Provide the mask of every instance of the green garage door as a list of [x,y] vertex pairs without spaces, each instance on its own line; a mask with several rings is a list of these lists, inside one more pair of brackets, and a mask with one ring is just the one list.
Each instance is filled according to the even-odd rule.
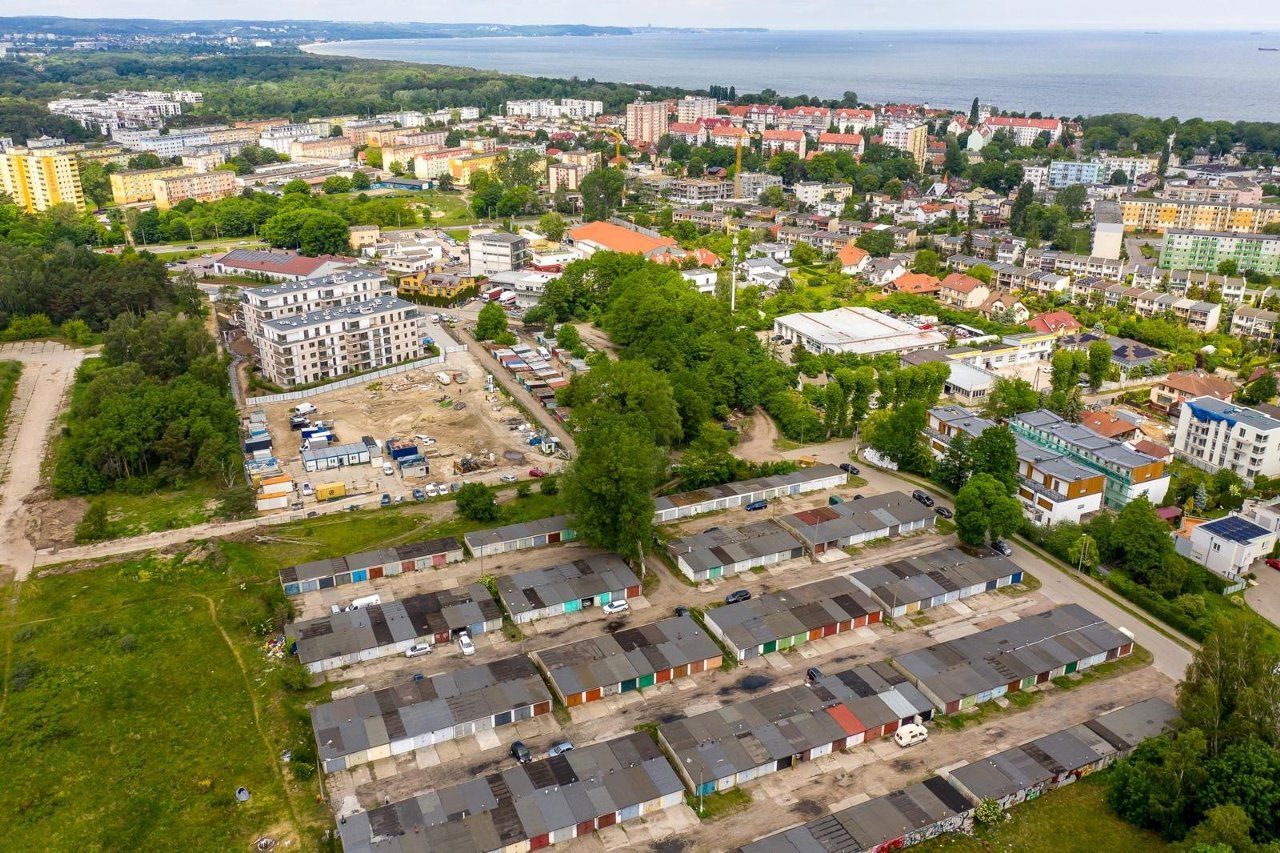
[[777,650],[777,640],[773,641],[769,641],[763,644],[763,653],[766,654],[774,652]]
[[639,687],[644,688],[653,686],[655,684],[656,674],[652,674],[643,675],[638,679]]

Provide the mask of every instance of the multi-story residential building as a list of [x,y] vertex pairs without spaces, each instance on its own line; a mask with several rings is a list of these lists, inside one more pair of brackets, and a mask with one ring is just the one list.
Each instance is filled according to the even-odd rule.
[[1242,581],[1241,576],[1252,569],[1254,564],[1268,557],[1276,543],[1276,533],[1235,512],[1225,517],[1199,523],[1179,531],[1175,538],[1175,548],[1178,553],[1195,561],[1232,582]]
[[1165,268],[1180,268],[1214,272],[1223,261],[1233,260],[1241,271],[1253,270],[1269,275],[1280,275],[1280,235],[1190,231],[1170,228],[1164,235],[1159,264]]
[[262,334],[264,324],[269,321],[301,316],[314,311],[327,311],[355,303],[394,296],[396,290],[385,275],[369,270],[352,267],[336,273],[274,285],[242,289],[241,312],[246,333],[252,339]]
[[1262,341],[1270,341],[1274,336],[1277,323],[1280,323],[1280,313],[1272,311],[1241,305],[1235,311],[1232,317],[1231,334],[1235,337],[1245,337]]
[[750,133],[741,127],[731,126],[716,126],[709,130],[707,138],[714,145],[720,147],[735,147],[739,145],[747,145],[750,140]]
[[1280,473],[1280,421],[1259,411],[1207,396],[1187,400],[1182,403],[1173,448],[1178,456],[1198,467],[1213,472],[1227,467],[1249,482],[1260,475],[1273,477]]
[[807,138],[804,132],[799,130],[770,129],[762,132],[761,137],[762,154],[767,158],[784,152],[793,153],[803,159],[807,152]]
[[829,108],[818,106],[797,106],[783,111],[777,122],[777,126],[782,129],[797,130],[816,135],[826,131],[832,123],[832,114]]
[[990,116],[982,121],[983,125],[997,133],[1003,132],[1012,138],[1017,146],[1031,146],[1042,133],[1048,133],[1050,145],[1062,136],[1063,124],[1059,119],[1036,119],[999,116]]
[[526,116],[531,118],[572,119],[592,118],[603,114],[604,109],[602,101],[564,98],[558,103],[552,99],[540,99],[507,101],[505,111],[506,116]]
[[104,135],[109,135],[118,128],[160,128],[166,118],[181,114],[183,103],[199,103],[203,99],[199,92],[119,91],[108,95],[102,100],[92,98],[82,99],[59,99],[47,103],[50,113],[67,117],[79,123],[84,127]]
[[0,193],[7,195],[21,208],[29,212],[39,212],[61,204],[69,204],[81,213],[86,209],[84,193],[81,186],[78,160],[74,154],[58,154],[24,148],[14,148],[0,152]]
[[469,185],[472,177],[480,172],[492,172],[499,162],[499,152],[489,152],[458,155],[448,158],[448,172],[451,176],[455,184],[460,186]]
[[157,209],[167,210],[184,200],[189,198],[201,202],[212,202],[235,195],[238,189],[235,173],[224,170],[215,170],[209,172],[180,175],[155,179],[153,183],[153,192]]
[[1124,226],[1121,211],[1118,204],[1113,201],[1099,201],[1094,207],[1091,247],[1091,255],[1119,261],[1123,248]]
[[909,153],[913,158],[918,166],[923,167],[927,148],[927,127],[922,124],[893,123],[884,128],[883,137],[883,144]]
[[1049,185],[1049,166],[1027,165],[1023,167],[1023,183],[1030,183],[1035,191],[1038,192],[1045,190]]
[[198,170],[187,166],[169,166],[153,169],[123,170],[110,174],[110,180],[113,202],[118,205],[130,204],[155,200],[155,181],[161,179],[196,174]]
[[311,139],[295,139],[290,142],[288,150],[291,161],[319,160],[350,161],[355,157],[355,147],[349,140],[342,137],[319,137]]
[[830,197],[840,203],[852,197],[852,186],[845,183],[831,183],[827,184],[817,181],[804,181],[793,184],[793,190],[798,201],[811,207]]
[[671,122],[668,128],[668,133],[673,141],[681,141],[693,147],[701,146],[709,138],[709,131],[705,124],[699,123]]
[[567,192],[576,192],[589,171],[586,167],[564,163],[554,163],[548,165],[547,175],[548,179],[548,191],[553,194],[562,188]]
[[1103,257],[1095,255],[1084,255],[1034,248],[1026,250],[1022,258],[1023,266],[1070,276],[1094,276],[1114,282],[1120,282],[1124,277],[1124,263],[1118,259]]
[[349,374],[370,371],[422,356],[427,319],[413,304],[398,298],[384,296],[339,307],[265,321],[256,340],[262,372],[269,381],[284,387],[321,381]]
[[1048,168],[1048,187],[1052,189],[1059,189],[1075,184],[1090,185],[1108,182],[1110,174],[1102,163],[1089,161],[1052,161]]
[[757,199],[765,189],[775,186],[782,187],[782,180],[780,176],[758,172],[744,172],[735,178],[741,187],[742,197],[752,199]]
[[294,140],[326,137],[330,136],[330,125],[326,122],[310,122],[280,125],[273,125],[262,129],[258,143],[262,147],[268,148],[283,154],[288,154],[291,145]]
[[637,101],[626,106],[625,133],[627,140],[633,143],[640,142],[655,144],[668,133],[669,125],[668,105],[665,101],[653,102]]
[[528,262],[529,250],[529,240],[519,235],[505,232],[494,231],[489,233],[472,235],[469,240],[470,268],[472,276],[486,276],[494,273],[521,269]]
[[1159,164],[1158,158],[1139,156],[1111,156],[1103,158],[1104,180],[1109,180],[1116,171],[1123,171],[1131,183],[1138,177],[1145,174],[1153,174],[1157,172]]
[[227,154],[220,149],[212,148],[210,149],[197,149],[183,154],[181,160],[183,166],[193,169],[198,172],[209,172],[226,162]]
[[716,117],[718,102],[715,98],[695,96],[689,95],[676,102],[677,120],[682,123],[696,123],[699,119]]
[[[1015,433],[1018,461],[1018,484],[1017,495],[1026,515],[1035,523],[1045,525],[1069,521],[1078,523],[1083,515],[1101,510],[1106,479],[1103,474],[1059,452],[1053,452]],[[996,424],[958,406],[945,406],[929,410],[925,435],[934,456],[941,459],[955,436],[962,433],[974,439],[990,428],[998,428]]]
[[856,134],[860,133],[865,129],[875,125],[875,115],[873,110],[867,109],[837,108],[832,114],[832,122],[841,134],[851,133]]
[[844,133],[822,132],[818,138],[819,152],[845,151],[854,155],[861,155],[865,149],[864,137],[857,133]]
[[1104,504],[1117,510],[1140,495],[1146,495],[1153,504],[1159,504],[1167,491],[1170,480],[1163,461],[1135,450],[1116,440],[1105,438],[1086,428],[1069,422],[1046,410],[1038,410],[1015,416],[1009,424],[1014,433],[1041,447],[1058,453],[1103,475],[1106,480],[1103,493]]
[[705,202],[717,201],[732,197],[733,186],[732,182],[714,179],[700,179],[690,178],[673,180],[668,189],[668,195],[673,201],[685,205],[699,205]]
[[1194,201],[1157,197],[1151,198],[1127,195],[1120,199],[1124,227],[1131,229],[1164,233],[1170,230],[1184,230],[1260,234],[1267,225],[1280,222],[1280,205],[1240,204],[1225,202]]

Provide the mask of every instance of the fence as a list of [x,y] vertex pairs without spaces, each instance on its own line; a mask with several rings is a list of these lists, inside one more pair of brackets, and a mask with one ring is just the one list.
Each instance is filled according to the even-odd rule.
[[447,355],[442,354],[435,356],[417,360],[338,380],[306,389],[248,398],[245,402],[247,406],[254,406],[288,401],[301,400],[314,395],[366,383],[419,368],[444,363]]
[[1248,585],[1246,581],[1241,580],[1233,584],[1224,587],[1221,593],[1225,596],[1244,590]]

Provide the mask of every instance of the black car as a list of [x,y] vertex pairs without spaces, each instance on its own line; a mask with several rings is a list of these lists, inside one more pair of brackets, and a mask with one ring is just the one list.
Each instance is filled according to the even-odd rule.
[[822,671],[817,667],[810,667],[806,672],[806,681],[812,683],[823,677]]
[[852,500],[859,500],[863,499],[864,496],[859,493],[857,493],[853,495]]
[[937,506],[934,510],[937,515],[945,519],[950,519],[954,517],[954,513],[949,508],[942,506]]
[[674,610],[674,615],[677,617],[689,616],[691,612],[689,608],[685,606],[677,606]]
[[912,497],[926,507],[934,507],[934,500],[926,492],[917,489],[912,492]]
[[725,603],[729,605],[747,601],[752,597],[750,592],[744,589],[740,589],[730,593],[725,599]]
[[522,741],[517,741],[512,744],[510,750],[511,754],[519,763],[524,764],[528,763],[532,761],[532,755],[528,748],[524,745]]
[[849,463],[843,463],[838,467],[846,473],[854,475],[860,475],[860,469]]

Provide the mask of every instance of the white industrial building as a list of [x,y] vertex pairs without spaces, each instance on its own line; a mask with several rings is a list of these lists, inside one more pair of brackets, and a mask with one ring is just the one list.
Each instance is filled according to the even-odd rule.
[[904,353],[920,350],[940,350],[946,345],[946,337],[935,330],[923,330],[883,313],[862,307],[841,307],[823,312],[808,312],[786,315],[775,319],[773,333],[782,335],[786,341],[804,346],[809,351],[817,353],[873,355],[888,352]]

